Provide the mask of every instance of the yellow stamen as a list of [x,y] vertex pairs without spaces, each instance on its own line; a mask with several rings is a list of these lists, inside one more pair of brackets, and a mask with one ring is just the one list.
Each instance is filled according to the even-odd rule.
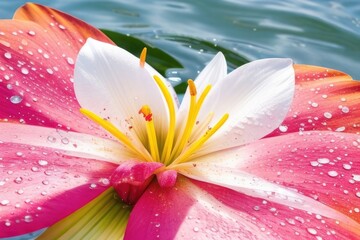
[[196,86],[193,80],[189,79],[187,83],[188,83],[189,91],[191,96],[195,96],[197,95],[197,91]]
[[182,154],[170,164],[170,166],[176,164],[182,163],[187,161],[190,155],[192,154],[198,149],[215,133],[227,120],[229,116],[229,114],[224,114],[222,118],[210,129],[200,138],[192,144],[190,145],[188,149],[187,148],[183,154]]
[[188,142],[191,136],[193,128],[194,127],[196,123],[196,119],[203,103],[211,88],[211,85],[208,85],[204,90],[200,96],[198,101],[196,103],[196,96],[197,92],[196,87],[193,81],[192,80],[188,80],[189,89],[190,93],[190,104],[189,111],[186,124],[182,136],[179,138],[180,140],[176,145],[173,152],[172,153],[171,158],[172,158],[179,155],[184,148]]
[[147,52],[147,49],[148,48],[144,47],[140,55],[140,67],[142,67],[142,69],[145,65],[146,56]]
[[136,148],[128,137],[114,126],[112,123],[100,117],[94,113],[86,109],[82,108],[80,110],[81,113],[93,121],[101,126],[106,130],[109,132],[118,139],[119,139],[121,143],[122,143],[131,150],[138,155],[142,156],[145,160],[149,161],[150,159]]
[[148,136],[149,147],[150,149],[150,153],[153,159],[153,161],[159,162],[160,159],[159,154],[157,140],[156,133],[153,120],[152,117],[152,113],[150,108],[148,105],[144,105],[139,111],[139,114],[143,114],[143,116],[146,122],[146,128]]
[[174,138],[175,132],[175,127],[176,119],[174,103],[173,98],[167,87],[163,81],[157,76],[156,75],[153,77],[162,92],[167,104],[169,112],[169,126],[163,150],[161,157],[161,162],[163,162],[166,166],[170,160],[170,156],[173,145]]

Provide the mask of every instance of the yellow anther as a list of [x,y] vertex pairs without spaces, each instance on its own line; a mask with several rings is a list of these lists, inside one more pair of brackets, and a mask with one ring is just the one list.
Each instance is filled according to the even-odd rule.
[[143,114],[144,119],[147,121],[152,121],[152,113],[150,107],[148,105],[144,105],[139,111],[139,114]]
[[193,80],[190,79],[186,82],[188,83],[189,91],[191,96],[196,96],[197,92],[196,87],[196,85],[195,85]]
[[139,111],[139,114],[143,114],[143,116],[146,122],[146,128],[150,153],[152,157],[153,161],[159,162],[160,160],[158,147],[156,133],[154,123],[152,117],[152,112],[149,106],[148,105],[144,105]]
[[141,67],[143,68],[145,64],[146,56],[147,52],[147,48],[145,47],[144,47],[140,55],[140,67]]

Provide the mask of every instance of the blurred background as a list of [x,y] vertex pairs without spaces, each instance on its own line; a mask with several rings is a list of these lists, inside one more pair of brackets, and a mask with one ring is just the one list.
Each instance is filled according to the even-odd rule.
[[[323,66],[340,70],[352,75],[356,79],[360,79],[360,2],[356,0],[337,0],[331,1],[319,0],[315,1],[299,0],[280,1],[276,0],[253,0],[249,1],[231,0],[149,0],[145,1],[111,0],[104,1],[88,0],[65,1],[39,0],[38,3],[50,6],[71,14],[99,28],[106,29],[130,36],[128,44],[137,42],[132,37],[139,39],[137,45],[147,44],[161,50],[176,60],[167,65],[166,76],[176,85],[190,78],[195,78],[197,74],[214,55],[217,51],[223,51],[229,63],[229,71],[244,63],[255,59],[271,57],[288,57],[299,63]],[[15,10],[27,1],[21,0],[1,0],[0,5],[0,18],[11,18]]]

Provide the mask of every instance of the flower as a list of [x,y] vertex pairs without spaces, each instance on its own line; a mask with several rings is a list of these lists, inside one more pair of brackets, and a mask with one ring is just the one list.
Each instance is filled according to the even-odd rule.
[[179,107],[174,93],[164,78],[146,63],[146,51],[138,58],[115,46],[99,31],[63,13],[36,4],[28,4],[16,12],[14,20],[1,20],[6,31],[0,32],[1,65],[0,158],[3,179],[0,178],[0,237],[10,237],[49,227],[41,237],[45,239],[64,238],[121,238],[124,234],[127,239],[235,238],[250,239],[289,238],[355,238],[360,236],[360,178],[359,99],[356,95],[360,85],[345,74],[334,70],[311,66],[295,65],[289,59],[270,59],[258,60],[240,67],[228,75],[225,59],[221,53],[217,54],[194,81],[188,80],[189,87]]

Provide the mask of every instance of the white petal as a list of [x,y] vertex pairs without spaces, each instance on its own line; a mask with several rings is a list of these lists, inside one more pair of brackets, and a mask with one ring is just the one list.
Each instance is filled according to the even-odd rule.
[[311,198],[277,184],[272,183],[258,177],[236,169],[223,167],[222,165],[218,165],[206,162],[195,162],[183,164],[179,167],[178,172],[192,179],[201,181],[221,186],[243,193],[250,196],[264,199],[287,206],[292,207],[309,212],[319,214],[323,216],[346,222],[358,228],[360,226],[357,222],[343,214]]
[[34,146],[52,148],[64,155],[84,158],[88,158],[115,163],[119,163],[133,157],[129,151],[120,144],[118,142],[108,139],[101,138],[91,135],[73,132],[67,132],[62,130],[50,128],[35,126],[10,123],[0,123],[0,129],[1,133],[0,142],[5,142],[23,144]]
[[235,70],[224,79],[216,84],[213,89],[209,94],[199,115],[200,124],[210,112],[214,113],[213,121],[210,126],[220,119],[225,113],[229,113],[229,118],[225,124],[209,141],[204,147],[202,151],[206,152],[238,146],[245,144],[263,137],[278,127],[285,117],[289,109],[293,98],[295,86],[295,77],[292,60],[288,59],[262,59],[244,65]]
[[[223,79],[227,74],[227,64],[224,55],[220,52],[215,55],[215,56],[205,67],[200,73],[194,81],[197,89],[198,94],[201,94],[206,86],[210,84],[213,86],[214,85],[219,81]],[[189,98],[189,93],[188,88],[181,103],[180,110],[181,112],[188,109],[190,96]]]
[[149,105],[152,110],[154,122],[157,130],[163,132],[157,132],[158,136],[164,137],[168,124],[168,110],[163,96],[158,86],[153,79],[154,74],[160,75],[156,71],[146,64],[145,68],[140,67],[140,60],[125,50],[115,46],[94,40],[89,38],[80,51],[75,65],[74,82],[76,96],[81,106],[94,112],[102,117],[110,120],[113,124],[121,129],[126,134],[139,137],[142,142],[146,142],[145,122],[143,118],[138,112],[142,106]]

